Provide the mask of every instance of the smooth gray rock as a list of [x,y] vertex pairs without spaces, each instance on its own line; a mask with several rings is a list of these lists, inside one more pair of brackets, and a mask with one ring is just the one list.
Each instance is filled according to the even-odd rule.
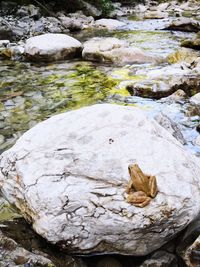
[[[13,147],[1,155],[0,166],[0,187],[5,197],[18,208],[26,219],[33,224],[35,231],[52,243],[56,244],[67,251],[81,254],[94,253],[115,253],[135,255],[145,255],[160,247],[170,240],[196,217],[200,210],[199,202],[200,194],[200,167],[194,157],[167,131],[154,120],[147,118],[144,112],[137,108],[106,104],[87,107],[55,116],[37,125],[23,135]],[[139,208],[127,203],[125,190],[129,181],[128,164],[137,162],[145,174],[156,175],[158,187],[158,195],[144,208]]]
[[25,53],[28,58],[32,60],[43,61],[50,61],[68,59],[75,57],[79,55],[82,49],[82,47],[81,43],[77,40],[67,35],[63,34],[43,34],[43,35],[32,37],[27,40],[25,46]]

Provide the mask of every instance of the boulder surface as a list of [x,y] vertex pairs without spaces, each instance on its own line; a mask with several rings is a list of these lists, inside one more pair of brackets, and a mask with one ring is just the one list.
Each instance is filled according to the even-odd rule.
[[80,55],[82,48],[82,47],[81,43],[77,40],[65,34],[57,34],[47,33],[49,34],[44,34],[27,39],[25,46],[25,53],[28,58],[35,61],[38,60],[50,62],[51,61],[57,60],[70,59]]
[[[145,255],[160,247],[185,227],[196,217],[200,210],[200,169],[195,158],[167,131],[154,120],[147,117],[141,109],[108,104],[99,104],[54,116],[47,120],[37,125],[23,135],[12,148],[2,154],[0,164],[0,185],[3,195],[20,210],[23,216],[32,224],[35,231],[49,241],[70,252],[82,254],[93,253],[115,253],[137,255]],[[126,201],[126,188],[129,181],[128,165],[136,162],[145,174],[155,175],[157,180],[158,192],[157,196],[144,208],[135,207]]]
[[151,62],[155,61],[155,59],[147,54],[139,48],[131,46],[125,41],[114,37],[102,38],[101,38],[96,37],[91,39],[84,43],[84,47],[82,53],[83,58],[87,60],[99,62],[112,63],[120,64],[133,63],[144,63]]

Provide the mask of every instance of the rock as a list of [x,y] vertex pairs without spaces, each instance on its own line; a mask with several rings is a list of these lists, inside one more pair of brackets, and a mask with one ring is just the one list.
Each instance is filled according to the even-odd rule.
[[15,242],[15,241],[10,238],[6,237],[2,232],[0,229],[0,263],[2,267],[5,266],[13,267],[16,266],[26,266],[27,263],[29,267],[30,266],[35,267],[39,266],[44,267],[50,266],[54,267],[55,266],[52,261],[51,261],[43,256],[39,255],[36,254],[38,253],[32,253],[26,250]]
[[196,94],[190,98],[190,102],[197,105],[200,105],[200,92]]
[[24,17],[26,16],[31,17],[35,19],[39,19],[41,17],[40,8],[35,6],[31,4],[30,5],[24,6],[22,6],[17,10],[16,15],[21,16],[19,17]]
[[4,143],[5,139],[6,138],[2,135],[0,135],[0,145]]
[[167,101],[168,102],[180,101],[185,99],[187,95],[186,94],[183,90],[179,89],[172,94],[167,97],[160,99],[165,102]]
[[97,18],[101,16],[102,15],[102,11],[101,11],[98,9],[93,5],[85,1],[81,0],[80,2],[82,6],[82,10],[83,10],[85,15],[87,16],[91,16],[95,18]]
[[152,62],[156,59],[154,59],[146,54],[140,49],[136,47],[130,47],[129,44],[122,40],[115,38],[109,37],[107,38],[93,38],[88,41],[84,43],[84,47],[82,53],[82,57],[87,60],[99,62],[114,63],[122,64],[131,63],[139,63]]
[[[79,254],[96,253],[114,253],[136,255],[146,255],[158,248],[171,239],[194,219],[200,211],[199,203],[200,191],[200,168],[195,157],[190,154],[174,137],[154,120],[147,118],[144,112],[137,108],[106,104],[87,107],[55,116],[37,125],[22,136],[12,148],[1,155],[0,168],[0,182],[1,190],[5,197],[20,210],[23,216],[32,224],[35,231],[52,243],[67,251]],[[129,181],[128,165],[136,161],[144,173],[153,175],[157,177],[158,195],[143,209],[133,206],[126,201],[125,189]]]
[[63,34],[45,34],[38,36],[29,38],[26,42],[25,47],[25,51],[27,58],[36,61],[46,61],[51,62],[49,61],[68,59],[73,58],[79,56],[82,49],[82,46],[80,42],[73,38],[67,35]]
[[135,6],[135,11],[139,13],[145,13],[147,11],[147,7],[145,5],[141,4]]
[[112,19],[100,19],[95,21],[95,25],[98,27],[107,28],[109,30],[116,30],[125,26],[126,26],[126,23],[122,22],[118,20]]
[[157,251],[152,255],[150,259],[145,260],[142,265],[139,266],[141,267],[178,267],[178,263],[175,255],[172,254],[165,251]]
[[200,50],[200,34],[198,34],[196,38],[182,41],[181,44],[181,46],[191,48],[193,49]]
[[199,267],[200,259],[200,217],[198,216],[195,221],[194,221],[190,224],[186,230],[179,239],[179,243],[177,247],[177,253],[183,260],[188,267]]
[[67,17],[63,15],[59,17],[59,19],[62,23],[63,26],[71,31],[76,31],[84,29],[89,27],[93,25],[94,23],[94,18],[90,16],[91,17],[87,17],[81,12],[78,12],[74,13],[68,14],[68,17]]
[[6,39],[10,40],[12,37],[12,30],[10,26],[8,25],[4,25],[4,24],[1,20],[0,22],[0,39],[2,40]]
[[200,124],[198,124],[196,128],[197,132],[199,132],[200,134]]
[[169,55],[168,55],[167,59],[170,64],[173,64],[182,62],[186,62],[191,64],[192,63],[199,57],[200,57],[200,53],[191,49],[185,48],[179,48],[174,52]]
[[167,116],[161,113],[155,117],[155,119],[160,125],[171,133],[180,143],[185,144],[186,144],[186,141],[184,137],[178,124],[174,122]]
[[136,75],[145,75],[146,78],[138,82],[134,82],[131,84],[127,85],[127,89],[131,95],[139,96],[156,99],[165,98],[169,96],[175,92],[179,89],[183,90],[187,96],[190,96],[196,92],[197,92],[200,85],[199,69],[195,67],[194,68],[190,65],[183,63],[178,63],[180,64],[175,64],[158,69],[154,69],[144,73],[143,70],[136,72]]
[[168,17],[168,13],[162,12],[158,10],[154,11],[149,11],[145,12],[144,17],[146,19],[161,19],[166,18]]
[[157,10],[159,10],[161,12],[165,12],[168,8],[170,5],[170,3],[162,3],[157,6]]
[[164,30],[170,30],[179,31],[192,32],[196,32],[200,31],[200,22],[196,20],[195,20],[188,18],[182,17],[172,21],[170,25],[164,28]]
[[3,48],[11,46],[10,45],[10,41],[8,40],[0,40],[0,48],[2,48],[3,46]]

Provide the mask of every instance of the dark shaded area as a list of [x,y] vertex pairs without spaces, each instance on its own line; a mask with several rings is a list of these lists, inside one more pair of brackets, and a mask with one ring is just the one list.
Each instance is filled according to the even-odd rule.
[[41,251],[47,254],[48,254],[50,260],[58,267],[75,266],[74,263],[79,261],[79,257],[72,257],[65,254],[60,251],[54,246],[50,244],[44,239],[40,236],[36,234],[27,222],[23,219],[15,219],[14,221],[10,221],[4,222],[3,226],[1,225],[0,229],[3,233],[6,236],[12,239],[18,243],[21,246],[27,250],[34,253],[34,251]]

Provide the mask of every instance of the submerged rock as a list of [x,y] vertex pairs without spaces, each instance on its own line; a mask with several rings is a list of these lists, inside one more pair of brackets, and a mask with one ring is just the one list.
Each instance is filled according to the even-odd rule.
[[[23,135],[13,147],[2,154],[0,166],[0,186],[5,197],[19,209],[24,217],[32,224],[35,231],[52,243],[67,251],[81,254],[94,253],[115,253],[137,255],[145,255],[160,247],[188,225],[197,215],[200,210],[199,203],[200,189],[199,184],[200,170],[195,157],[189,154],[182,145],[154,120],[150,119],[138,108],[105,104],[83,108],[55,116],[37,125]],[[126,201],[126,188],[130,179],[128,169],[129,163],[138,163],[144,174],[155,175],[157,180],[158,192],[157,196],[143,209],[133,206]]]
[[80,55],[82,48],[82,47],[81,43],[77,40],[67,35],[63,34],[45,34],[38,36],[29,38],[26,42],[25,47],[25,53],[28,59],[30,59],[36,61],[44,61],[51,62],[49,61],[68,59],[76,57]]
[[83,58],[87,60],[99,62],[114,63],[122,64],[131,63],[141,63],[152,62],[156,60],[152,57],[148,55],[140,49],[136,47],[132,47],[125,41],[115,38],[109,37],[107,38],[93,38],[88,41],[84,43],[84,47],[82,53]]

